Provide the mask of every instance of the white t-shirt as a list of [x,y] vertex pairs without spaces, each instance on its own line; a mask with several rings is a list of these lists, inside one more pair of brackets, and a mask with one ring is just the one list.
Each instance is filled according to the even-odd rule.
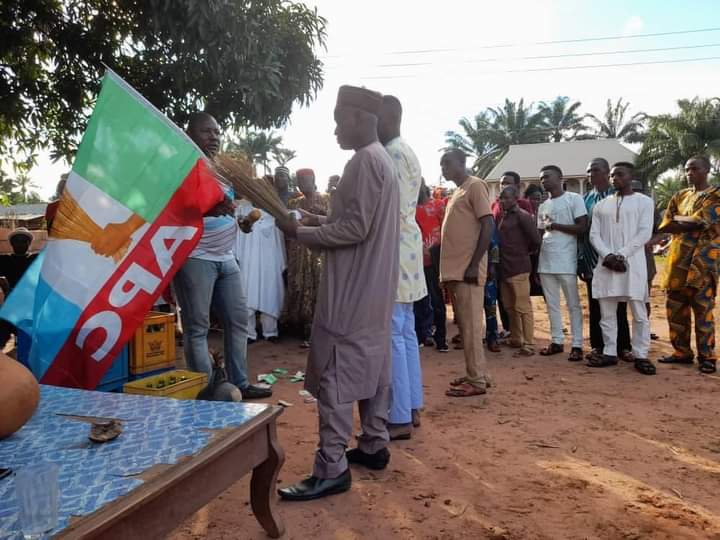
[[[554,230],[544,231],[539,257],[538,272],[550,274],[576,274],[577,266],[577,236]],[[566,192],[559,197],[548,199],[539,206],[538,213],[538,228],[544,230],[547,219],[555,224],[574,225],[576,219],[587,215],[586,207],[581,196],[573,192]]]

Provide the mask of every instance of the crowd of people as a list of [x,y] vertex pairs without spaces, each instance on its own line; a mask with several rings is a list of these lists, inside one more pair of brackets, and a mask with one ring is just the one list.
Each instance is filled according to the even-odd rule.
[[[246,348],[258,338],[277,341],[280,329],[295,332],[309,352],[304,386],[318,400],[319,440],[311,476],[278,491],[285,500],[307,500],[345,491],[351,487],[350,463],[383,470],[390,460],[389,441],[410,438],[421,423],[423,388],[420,348],[432,346],[444,354],[453,346],[464,351],[465,375],[449,382],[446,396],[460,398],[486,394],[493,385],[485,354],[511,347],[516,358],[565,354],[570,362],[586,361],[589,367],[604,368],[629,360],[640,374],[655,375],[657,366],[650,358],[649,294],[655,272],[652,245],[672,237],[663,283],[673,354],[659,359],[659,363],[692,364],[696,358],[702,374],[716,371],[713,312],[720,259],[720,188],[707,183],[712,164],[705,156],[694,156],[684,165],[689,187],[675,194],[663,216],[657,217],[653,200],[643,193],[632,162],[609,163],[600,155],[586,166],[591,189],[584,196],[565,190],[561,168],[550,163],[538,171],[537,179],[522,192],[520,175],[510,170],[501,176],[499,198],[491,200],[487,183],[469,173],[466,155],[460,150],[446,151],[439,162],[443,177],[456,185],[450,192],[425,185],[417,156],[401,135],[402,107],[398,98],[347,85],[339,89],[334,113],[338,145],[355,152],[341,175],[330,178],[327,195],[318,192],[313,170],[300,168],[296,174],[297,193],[290,189],[290,170],[281,166],[267,179],[294,215],[280,220],[261,210],[259,219],[250,219],[254,209],[225,186],[226,198],[207,214],[202,238],[172,282],[183,326],[185,359],[190,369],[210,373],[213,367],[207,339],[215,316],[224,330],[224,358],[229,379],[246,399],[269,398],[272,390],[249,382]],[[186,133],[212,161],[220,148],[220,127],[211,115],[199,112],[191,117]],[[10,239],[15,253],[0,269],[7,276],[19,256],[27,264],[27,233],[17,230]],[[550,322],[550,342],[538,347],[534,321],[544,309]],[[346,449],[353,435],[353,405],[357,401],[362,429],[355,448]],[[451,304],[459,334],[447,340],[447,304]],[[584,351],[583,309],[588,312],[590,350]],[[579,280],[587,285],[587,307],[580,302]],[[565,299],[570,325],[565,328],[561,297]],[[693,316],[696,341],[695,353],[690,339]]]

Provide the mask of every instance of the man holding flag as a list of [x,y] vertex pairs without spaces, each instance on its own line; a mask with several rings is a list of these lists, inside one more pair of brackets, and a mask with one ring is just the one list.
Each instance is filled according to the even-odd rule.
[[[212,366],[207,339],[210,326],[210,313],[211,305],[219,316],[223,329],[225,361],[229,381],[240,389],[244,399],[256,399],[270,397],[273,391],[249,384],[246,359],[248,332],[248,319],[247,298],[235,252],[238,230],[238,223],[235,217],[232,191],[224,185],[226,197],[204,216],[204,232],[195,249],[177,274],[173,282],[180,307],[183,327],[185,360],[191,370],[211,374]],[[209,159],[213,159],[220,149],[220,128],[215,118],[205,112],[191,115],[187,129],[188,136],[196,143]]]
[[156,299],[194,249],[203,235],[203,216],[226,198],[209,166],[208,158],[191,139],[116,74],[108,72],[79,148],[57,211],[48,245],[21,280],[0,311],[0,315],[32,337],[28,363],[37,378],[45,384],[94,389],[144,318]]

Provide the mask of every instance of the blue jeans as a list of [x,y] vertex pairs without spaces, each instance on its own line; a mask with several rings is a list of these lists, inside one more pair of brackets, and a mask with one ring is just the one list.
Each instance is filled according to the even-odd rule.
[[406,424],[412,421],[411,409],[420,409],[423,405],[423,395],[422,376],[418,344],[415,329],[413,303],[395,303],[393,311],[392,324],[392,402],[390,410],[389,422],[395,424]]
[[213,365],[209,354],[207,337],[210,325],[210,311],[212,307],[222,322],[224,334],[224,357],[227,374],[230,382],[242,390],[249,385],[246,360],[248,315],[247,300],[242,284],[239,266],[234,259],[220,262],[189,258],[176,275],[174,279],[175,292],[181,309],[181,317],[184,335],[184,351],[188,368],[193,371],[204,372],[210,377]]
[[496,343],[498,339],[498,330],[496,308],[498,297],[498,290],[496,282],[493,280],[488,280],[485,285],[484,294],[484,307],[486,323],[486,343]]

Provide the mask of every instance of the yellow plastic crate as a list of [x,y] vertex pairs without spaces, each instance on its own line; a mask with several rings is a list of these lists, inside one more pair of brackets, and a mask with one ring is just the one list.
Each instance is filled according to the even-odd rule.
[[[173,370],[161,374],[148,377],[127,383],[123,387],[124,392],[130,394],[136,394],[160,397],[168,397],[178,399],[195,399],[200,391],[207,385],[208,378],[205,373],[200,373],[183,370]],[[175,381],[173,384],[173,377]]]
[[176,353],[174,321],[175,323],[175,315],[158,312],[150,312],[145,318],[143,323],[136,331],[130,347],[130,359],[129,368],[131,374],[136,375],[167,368],[175,367]]

